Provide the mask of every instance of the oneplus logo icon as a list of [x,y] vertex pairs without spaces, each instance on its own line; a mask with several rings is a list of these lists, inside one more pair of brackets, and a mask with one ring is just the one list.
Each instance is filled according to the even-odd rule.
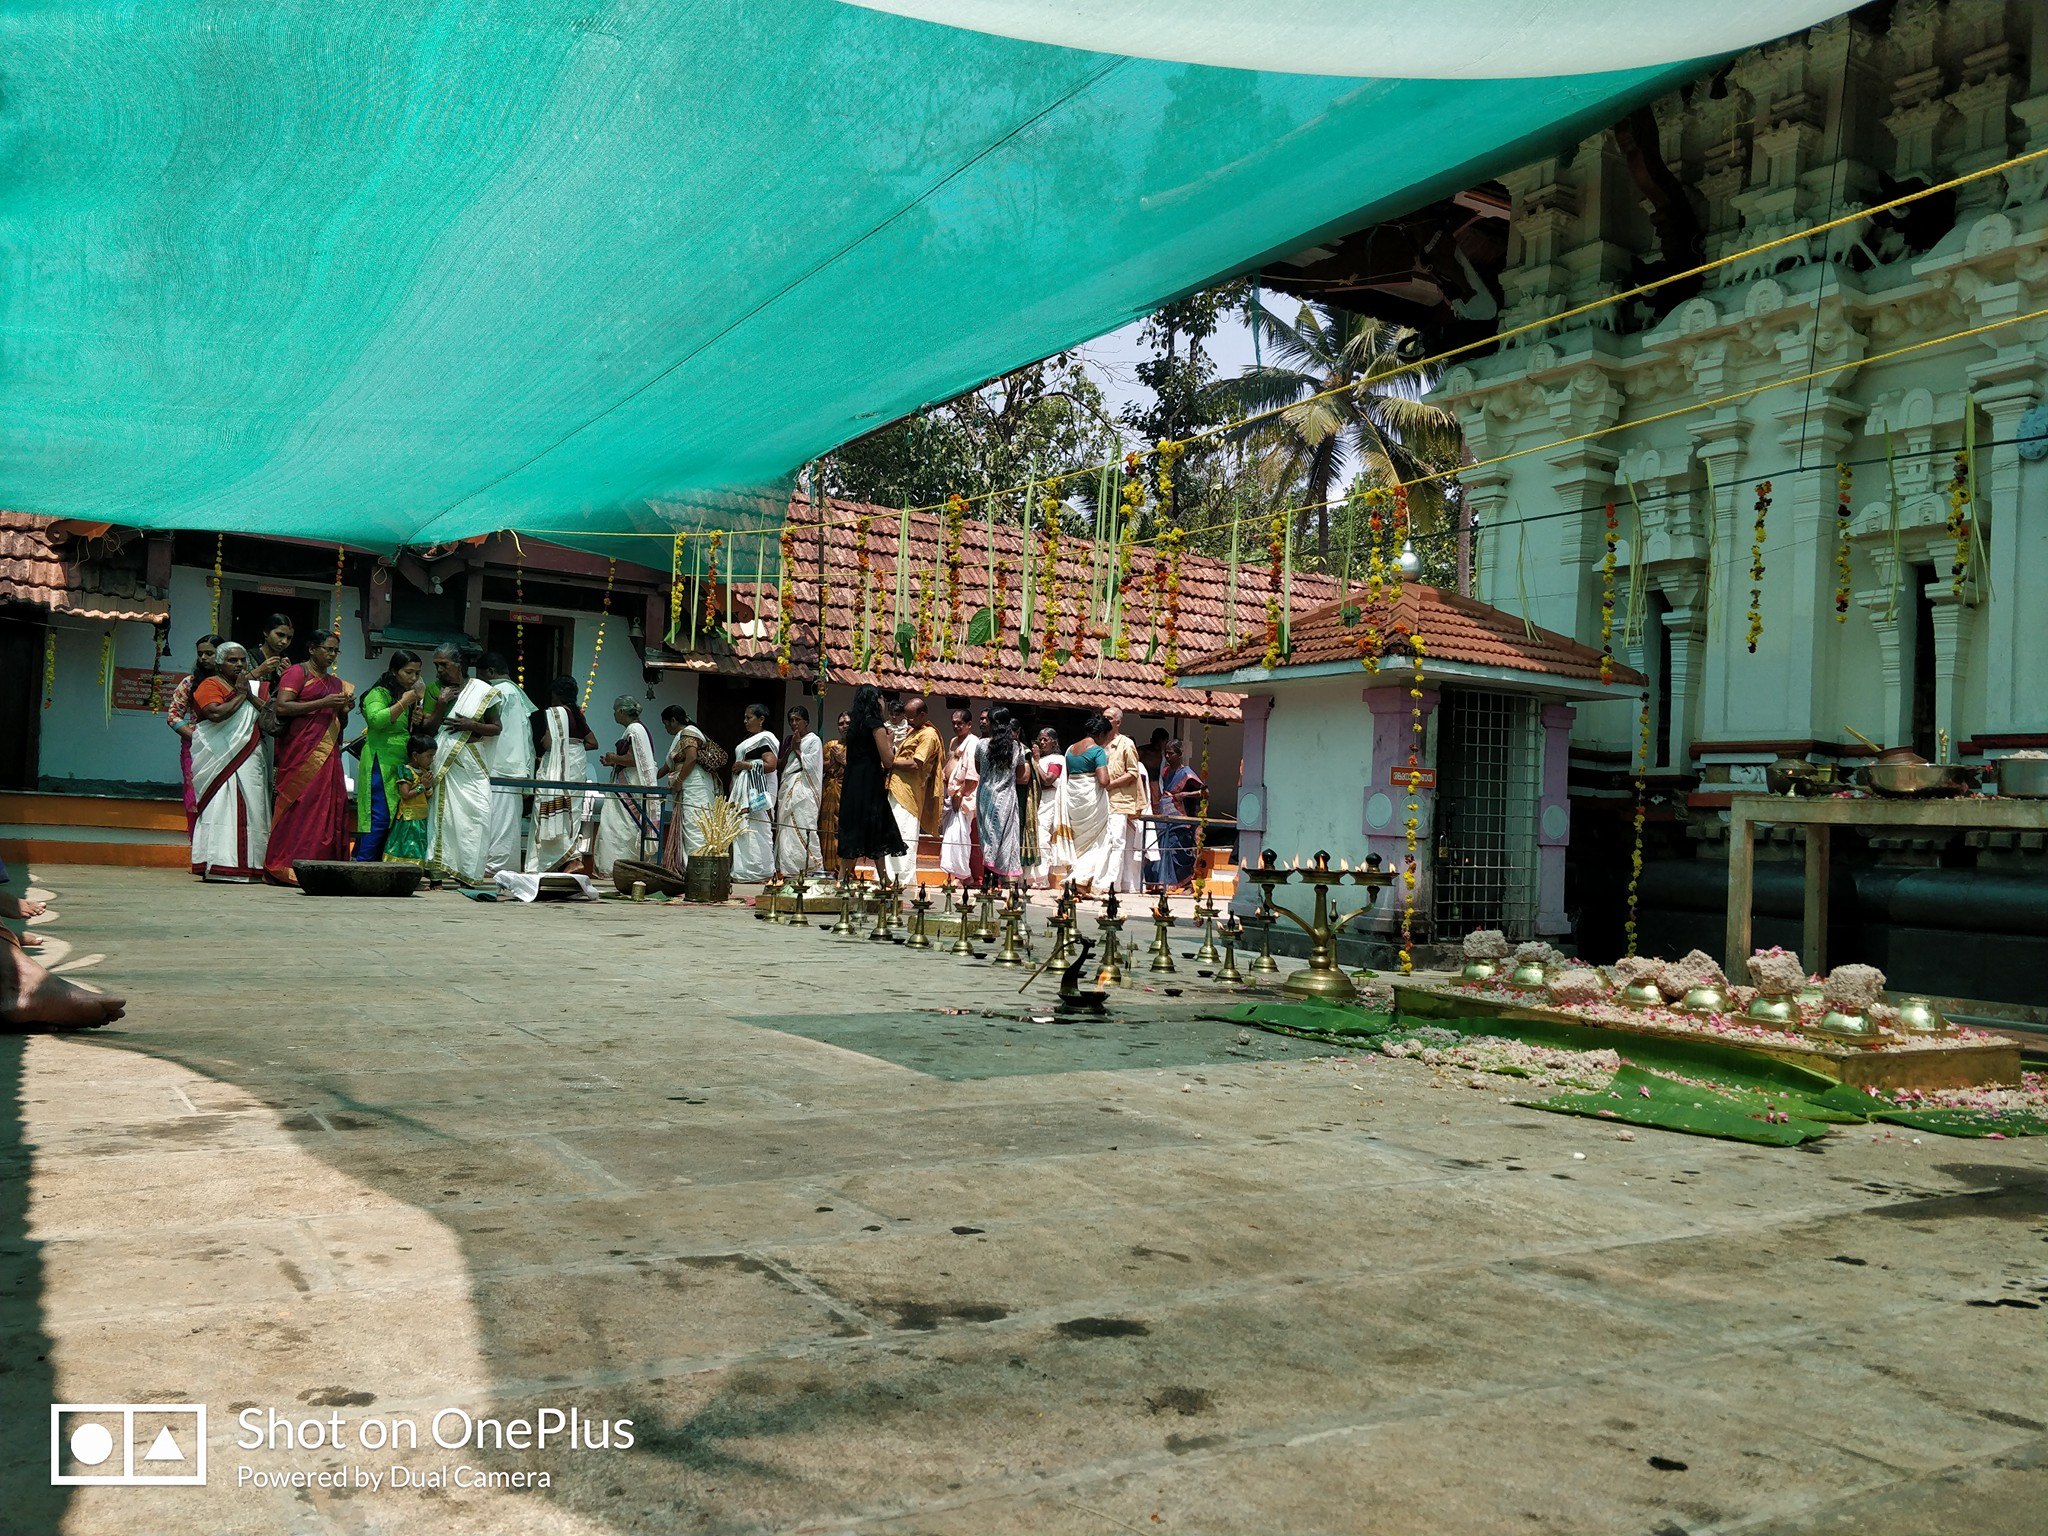
[[205,1405],[198,1404],[53,1404],[51,1410],[51,1484],[59,1486],[94,1485],[130,1486],[203,1485],[206,1481]]

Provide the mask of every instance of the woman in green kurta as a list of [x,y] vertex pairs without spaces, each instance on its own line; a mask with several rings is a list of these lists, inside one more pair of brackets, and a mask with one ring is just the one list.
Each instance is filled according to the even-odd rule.
[[354,859],[371,862],[382,858],[398,807],[400,774],[407,764],[407,746],[416,707],[422,703],[425,694],[420,684],[421,660],[416,654],[402,649],[391,652],[386,672],[363,699],[366,733],[356,777],[358,830]]

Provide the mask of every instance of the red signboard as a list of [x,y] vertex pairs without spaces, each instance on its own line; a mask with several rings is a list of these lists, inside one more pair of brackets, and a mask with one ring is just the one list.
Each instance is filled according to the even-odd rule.
[[[1404,765],[1395,765],[1390,768],[1389,786],[1405,790],[1409,787],[1409,779],[1411,770]],[[1426,790],[1434,790],[1436,786],[1436,777],[1435,770],[1430,768],[1419,768],[1413,771],[1420,775],[1418,788]]]
[[167,706],[173,692],[185,674],[167,671],[156,674],[154,703],[152,697],[152,672],[148,668],[116,667],[114,671],[112,700],[114,708],[139,711],[161,710]]

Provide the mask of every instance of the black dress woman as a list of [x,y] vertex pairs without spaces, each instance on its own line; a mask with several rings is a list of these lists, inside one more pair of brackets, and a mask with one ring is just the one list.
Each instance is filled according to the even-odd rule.
[[891,810],[887,787],[887,766],[893,759],[895,750],[877,687],[863,683],[854,693],[846,739],[847,762],[840,795],[838,821],[838,853],[847,870],[855,860],[868,859],[881,871],[884,858],[904,855],[907,851]]

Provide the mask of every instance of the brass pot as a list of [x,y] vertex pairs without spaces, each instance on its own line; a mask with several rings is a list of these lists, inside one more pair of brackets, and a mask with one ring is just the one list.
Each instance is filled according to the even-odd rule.
[[1743,1015],[1746,1020],[1781,1029],[1790,1029],[1798,1023],[1800,1018],[1799,1006],[1791,994],[1766,995],[1760,993],[1750,1004]]
[[1929,999],[1923,997],[1913,996],[1902,999],[1898,1007],[1898,1025],[1901,1032],[1913,1035],[1937,1035],[1953,1032],[1954,1027]]
[[1821,1033],[1853,1040],[1866,1041],[1875,1039],[1878,1033],[1865,1015],[1848,1013],[1836,1008],[1831,1008],[1812,1028]]
[[1663,1006],[1664,1000],[1661,992],[1653,982],[1637,981],[1620,990],[1619,999],[1628,1007],[1645,1008]]
[[1497,971],[1497,965],[1494,961],[1478,960],[1468,960],[1464,966],[1459,979],[1466,982],[1483,982],[1493,978]]
[[1966,793],[1973,789],[1977,779],[1976,771],[1958,766],[1927,763],[1923,761],[1880,761],[1866,766],[1860,771],[1865,786],[1878,795],[1891,798],[1945,797]]
[[1508,985],[1523,990],[1540,990],[1547,986],[1548,972],[1544,965],[1532,962],[1516,966],[1509,975]]
[[1727,995],[1722,988],[1714,986],[1703,986],[1690,989],[1675,1006],[1681,1011],[1699,1014],[1713,1014],[1725,1012],[1730,1004]]

